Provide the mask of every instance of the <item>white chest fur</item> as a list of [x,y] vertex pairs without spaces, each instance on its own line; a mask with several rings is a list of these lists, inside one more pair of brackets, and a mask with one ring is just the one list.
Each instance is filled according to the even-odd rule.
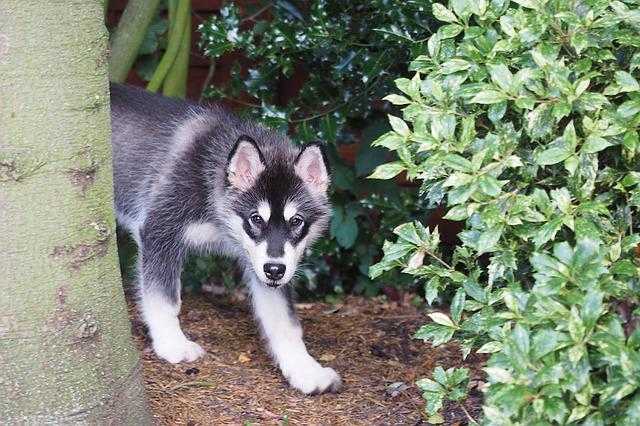
[[219,233],[216,227],[211,222],[192,222],[185,227],[183,238],[188,244],[196,246],[202,246],[214,243],[219,239]]

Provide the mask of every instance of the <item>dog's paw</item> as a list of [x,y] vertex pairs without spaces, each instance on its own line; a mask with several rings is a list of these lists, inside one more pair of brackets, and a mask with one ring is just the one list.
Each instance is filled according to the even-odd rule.
[[306,369],[301,369],[288,377],[289,384],[296,389],[308,395],[315,395],[329,392],[334,393],[339,392],[342,387],[342,381],[338,373],[331,368],[323,366],[319,365]]
[[185,338],[182,339],[153,341],[153,349],[157,356],[173,364],[184,362],[192,362],[203,356],[206,352],[201,346],[196,343]]

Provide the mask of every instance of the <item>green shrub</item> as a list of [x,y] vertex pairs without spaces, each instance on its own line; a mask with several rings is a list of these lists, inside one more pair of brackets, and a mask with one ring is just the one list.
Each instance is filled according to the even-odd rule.
[[[438,230],[431,231],[416,221],[395,228],[396,241],[384,243],[384,258],[369,270],[372,278],[394,268],[423,281],[429,304],[446,289],[454,294],[449,313],[435,312],[415,336],[437,346],[457,337],[464,357],[472,351],[489,354],[484,406],[485,423],[500,425],[586,424],[638,424],[640,420],[640,332],[635,326],[640,285],[638,215],[640,204],[640,170],[638,132],[640,124],[640,12],[636,2],[589,0],[452,0],[448,6],[433,4],[433,16],[446,23],[428,41],[428,54],[418,56],[410,65],[414,77],[395,80],[401,94],[388,95],[387,100],[402,107],[402,118],[388,117],[393,130],[374,142],[396,152],[400,160],[377,167],[372,178],[389,179],[404,171],[410,179],[421,180],[420,198],[436,203],[446,201],[448,219],[465,222],[459,245],[451,254],[440,252]],[[427,403],[427,412],[434,416],[441,404]],[[430,382],[419,382],[429,400]]]

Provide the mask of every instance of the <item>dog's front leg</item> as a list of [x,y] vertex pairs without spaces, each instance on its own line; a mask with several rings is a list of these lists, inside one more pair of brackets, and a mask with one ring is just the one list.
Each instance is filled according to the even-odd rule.
[[178,317],[181,305],[180,289],[180,274],[182,266],[182,257],[177,253],[154,252],[143,244],[139,248],[139,307],[150,334],[154,351],[157,356],[171,363],[192,362],[206,353],[197,343],[188,339],[181,329]]
[[286,288],[270,288],[256,280],[253,276],[248,279],[255,316],[275,361],[283,374],[291,386],[306,394],[314,394],[338,391],[342,385],[340,377],[334,370],[328,367],[323,367],[308,353],[302,338],[303,334],[302,329],[289,300]]

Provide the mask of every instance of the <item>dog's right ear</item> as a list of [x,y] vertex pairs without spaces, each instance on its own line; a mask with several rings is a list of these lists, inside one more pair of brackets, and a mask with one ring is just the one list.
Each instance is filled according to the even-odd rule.
[[233,187],[239,190],[245,191],[252,187],[255,183],[258,177],[265,169],[265,160],[259,148],[254,140],[247,136],[240,136],[229,155],[226,172],[228,183]]

